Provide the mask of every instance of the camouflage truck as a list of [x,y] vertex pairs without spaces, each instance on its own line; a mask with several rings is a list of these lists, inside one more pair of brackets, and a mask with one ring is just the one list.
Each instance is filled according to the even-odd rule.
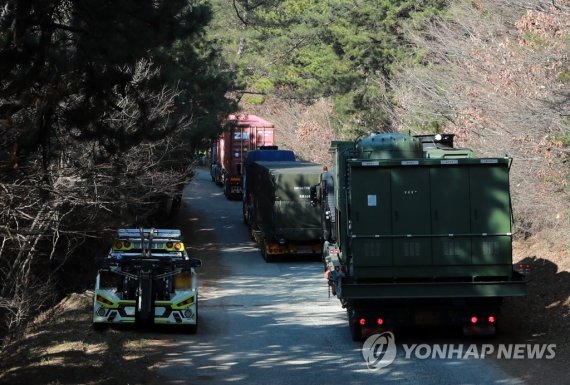
[[314,163],[295,161],[258,161],[252,163],[248,178],[248,192],[250,197],[249,206],[248,224],[253,236],[260,246],[262,255],[267,262],[273,261],[280,256],[300,254],[320,254],[322,250],[320,212],[319,206],[310,201],[310,187],[319,182],[323,167]]
[[252,173],[255,162],[262,161],[268,162],[281,161],[290,161],[294,162],[296,159],[294,152],[290,150],[279,150],[277,146],[267,146],[256,150],[249,151],[245,160],[245,166],[241,177],[242,189],[242,211],[244,223],[249,226],[249,219],[253,210],[253,196],[252,192],[254,184],[254,179],[248,180],[247,175]]
[[453,148],[453,135],[434,135],[412,136],[394,133],[390,134],[374,134],[355,142],[333,142],[331,148],[334,158],[334,171],[323,173],[320,184],[311,190],[311,199],[322,206],[325,273],[333,293],[347,310],[350,330],[355,341],[370,333],[403,326],[424,325],[459,325],[465,334],[494,334],[499,320],[501,303],[505,297],[526,295],[525,277],[513,268],[512,258],[511,205],[509,186],[509,171],[512,159],[505,157],[478,158],[471,149]]

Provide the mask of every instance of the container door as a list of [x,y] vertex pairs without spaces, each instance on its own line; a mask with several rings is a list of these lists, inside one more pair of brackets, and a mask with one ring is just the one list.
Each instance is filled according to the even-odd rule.
[[275,176],[274,193],[276,200],[275,205],[274,224],[276,229],[280,231],[287,240],[296,241],[303,241],[318,242],[322,232],[320,217],[320,207],[312,205],[310,199],[310,188],[318,183],[320,179],[320,169],[312,169],[308,168],[304,171],[302,167],[296,172],[284,172],[283,170]]
[[454,266],[471,264],[471,227],[469,219],[470,214],[469,183],[469,177],[468,168],[452,167],[446,166],[433,168],[430,171],[431,207],[433,258],[434,265],[449,265]]
[[472,241],[473,253],[473,264],[488,265],[508,264],[512,262],[511,251],[511,233],[508,169],[504,166],[481,165],[470,169],[471,210],[471,225],[474,236]]
[[358,269],[362,267],[362,272],[369,271],[363,267],[391,266],[393,264],[392,257],[392,240],[388,237],[391,233],[390,207],[391,203],[390,184],[390,170],[376,167],[352,167],[350,178],[350,212],[351,234],[357,237],[352,240],[352,253],[355,275],[358,275]]
[[408,168],[402,167],[393,169],[391,174],[392,196],[392,224],[394,237],[394,265],[399,266],[423,266],[432,265],[430,199],[429,168],[421,167]]

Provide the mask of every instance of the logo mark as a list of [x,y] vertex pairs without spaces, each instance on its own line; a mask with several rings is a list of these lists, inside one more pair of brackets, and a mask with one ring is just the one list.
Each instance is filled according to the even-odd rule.
[[377,370],[386,367],[392,363],[396,357],[397,349],[395,342],[395,338],[393,332],[384,332],[380,334],[374,334],[367,338],[362,347],[362,355],[367,364],[368,368],[371,370]]

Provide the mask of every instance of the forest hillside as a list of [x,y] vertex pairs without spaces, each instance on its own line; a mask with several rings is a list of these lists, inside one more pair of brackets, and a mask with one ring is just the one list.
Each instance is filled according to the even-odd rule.
[[[372,131],[397,131],[419,133],[447,132],[455,134],[457,145],[474,148],[480,156],[509,156],[513,158],[511,178],[517,245],[537,245],[564,270],[570,269],[570,168],[570,1],[483,1],[442,3],[422,2],[422,6],[403,1],[378,2],[374,8],[350,6],[351,2],[317,3],[308,8],[294,8],[311,2],[284,1],[270,13],[287,19],[288,32],[275,38],[275,43],[266,45],[267,49],[257,50],[257,41],[252,42],[250,52],[243,34],[239,41],[241,56],[257,57],[249,62],[249,77],[242,77],[245,86],[241,103],[243,110],[257,113],[275,122],[283,144],[294,149],[304,158],[324,163],[330,162],[326,144],[330,139],[350,138]],[[339,78],[329,74],[319,85],[305,84],[319,75],[307,76],[312,67],[324,72],[344,66],[345,76],[354,76],[351,88],[340,88]],[[247,13],[253,21],[245,24],[234,17],[235,26],[257,31],[256,24],[266,22],[268,10],[261,12],[257,8]],[[322,45],[330,52],[329,65],[325,70],[307,58],[308,52],[321,52]],[[364,67],[367,56],[382,58],[383,67]],[[378,40],[382,31],[395,33],[389,42]],[[288,73],[299,81],[285,81],[275,74]],[[340,6],[344,11],[342,20],[334,17]],[[334,82],[338,92],[331,91]],[[375,56],[369,50],[378,50]]]
[[329,165],[328,144],[330,140],[355,138],[369,132],[454,133],[457,145],[474,148],[479,155],[513,157],[511,178],[515,231],[515,259],[531,265],[530,299],[522,306],[537,316],[526,321],[530,333],[541,327],[546,307],[556,313],[554,327],[564,335],[569,312],[568,281],[563,279],[570,269],[570,0],[427,1],[397,0],[250,0],[56,1],[0,0],[0,339],[13,339],[38,312],[52,305],[64,293],[90,287],[96,258],[106,251],[111,231],[120,226],[141,226],[165,224],[179,202],[182,188],[193,176],[192,155],[220,131],[220,120],[230,112],[255,113],[276,124],[279,144],[295,150],[301,158]]

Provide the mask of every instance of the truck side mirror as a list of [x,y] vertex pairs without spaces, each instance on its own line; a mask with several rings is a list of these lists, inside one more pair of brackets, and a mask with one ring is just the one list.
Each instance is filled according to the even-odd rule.
[[190,259],[192,267],[200,267],[202,266],[202,262],[201,259],[193,258]]
[[202,263],[201,259],[194,258],[190,258],[185,260],[180,260],[174,261],[173,265],[176,267],[179,267],[183,269],[188,269],[196,267],[201,267]]

